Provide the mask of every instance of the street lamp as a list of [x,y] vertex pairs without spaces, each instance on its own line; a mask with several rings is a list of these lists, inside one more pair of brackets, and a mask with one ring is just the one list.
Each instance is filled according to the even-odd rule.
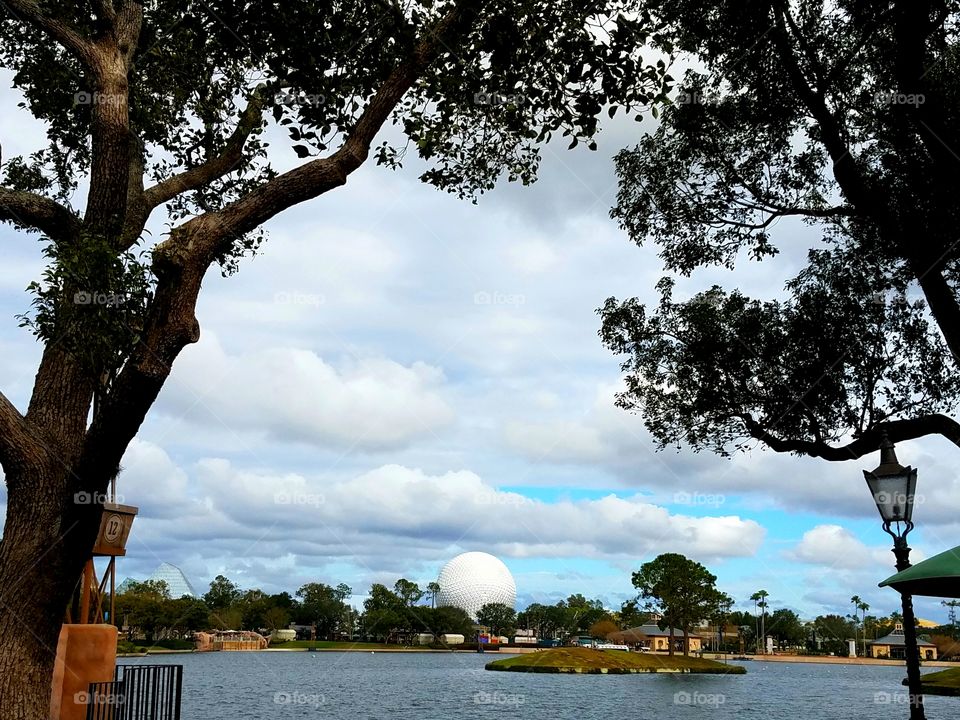
[[[862,471],[883,521],[883,530],[893,537],[897,571],[903,571],[911,566],[906,536],[913,528],[912,516],[917,480],[917,470],[899,465],[893,444],[885,434],[880,444],[881,456],[880,465],[873,471]],[[901,592],[908,687],[910,695],[910,720],[925,720],[920,673],[920,659],[916,633],[916,624],[911,593]]]

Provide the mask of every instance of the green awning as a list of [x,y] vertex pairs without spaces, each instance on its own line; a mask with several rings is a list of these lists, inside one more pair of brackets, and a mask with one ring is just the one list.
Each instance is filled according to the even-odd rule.
[[914,565],[907,569],[888,578],[880,583],[880,587],[889,586],[900,592],[915,595],[954,598],[960,598],[960,545]]

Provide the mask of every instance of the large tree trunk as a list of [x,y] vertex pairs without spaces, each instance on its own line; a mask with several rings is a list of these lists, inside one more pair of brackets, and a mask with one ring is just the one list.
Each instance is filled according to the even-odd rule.
[[690,642],[689,639],[689,629],[686,627],[684,627],[684,640],[683,655],[687,658],[689,655]]
[[68,483],[66,471],[62,467],[49,466],[7,474],[8,485],[18,491],[9,493],[6,521],[0,547],[0,668],[0,706],[4,720],[48,720],[51,686],[59,634],[66,609],[74,592],[98,530],[101,507],[87,502],[75,502],[72,494],[65,498]]

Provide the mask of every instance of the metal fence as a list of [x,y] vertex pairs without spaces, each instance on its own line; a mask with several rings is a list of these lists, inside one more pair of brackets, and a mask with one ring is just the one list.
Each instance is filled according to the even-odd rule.
[[180,720],[182,689],[182,666],[178,665],[117,665],[114,682],[90,683],[86,720]]

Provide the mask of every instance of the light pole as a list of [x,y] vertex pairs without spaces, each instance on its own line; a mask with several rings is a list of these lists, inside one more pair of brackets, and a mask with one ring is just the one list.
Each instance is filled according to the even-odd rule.
[[[881,454],[880,464],[874,471],[864,471],[865,478],[883,521],[883,529],[893,537],[897,571],[902,571],[910,567],[909,557],[910,549],[907,544],[906,536],[913,528],[912,515],[917,479],[917,469],[901,466],[897,460],[893,443],[884,435],[880,446]],[[916,626],[911,593],[901,592],[907,674],[911,720],[925,720],[920,673],[920,659],[916,633]]]

